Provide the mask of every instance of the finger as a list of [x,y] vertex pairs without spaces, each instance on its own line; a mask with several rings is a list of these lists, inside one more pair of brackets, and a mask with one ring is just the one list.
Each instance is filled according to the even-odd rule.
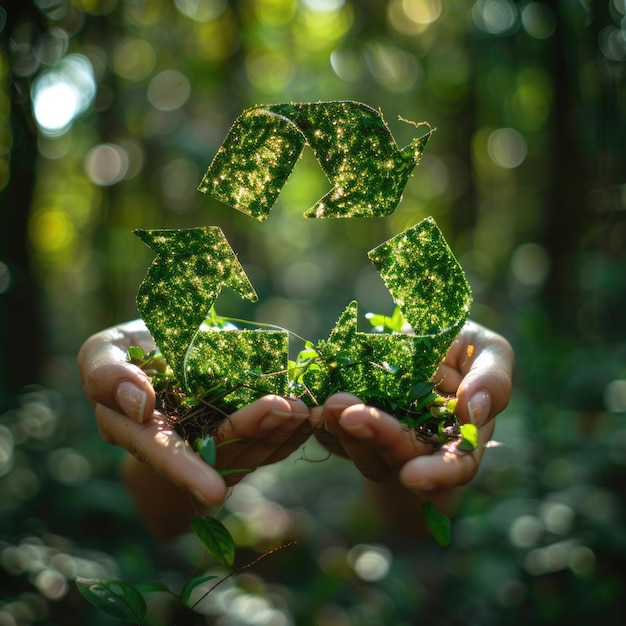
[[407,462],[400,471],[399,476],[400,482],[409,490],[422,493],[445,491],[465,484],[474,478],[478,470],[486,444],[493,434],[494,425],[493,420],[479,430],[479,440],[477,449],[468,454],[453,448],[443,449],[434,454],[417,457]]
[[430,447],[417,440],[413,432],[404,426],[395,418],[381,410],[361,403],[359,399],[349,394],[337,394],[327,401],[324,408],[324,417],[327,430],[336,436],[348,456],[363,475],[370,479],[379,481],[396,474],[403,464],[415,456],[430,451]]
[[492,419],[507,406],[510,397],[512,372],[514,363],[514,356],[510,344],[501,336],[474,322],[468,322],[454,342],[433,379],[441,392],[455,393],[459,400],[456,411],[462,422],[474,422],[478,427]]
[[150,465],[157,473],[166,478],[178,488],[192,493],[201,500],[209,504],[216,504],[224,498],[226,489],[224,482],[215,469],[211,467],[196,454],[190,448],[167,423],[156,414],[149,420],[141,424],[99,403],[96,407],[96,417],[98,426],[103,439],[109,443],[121,446],[138,459]]
[[215,436],[216,442],[221,443],[235,439],[235,443],[227,443],[218,447],[217,466],[221,469],[231,468],[236,466],[245,469],[254,469],[260,465],[284,458],[308,438],[310,431],[307,419],[309,414],[306,406],[300,401],[270,394],[237,411],[221,424]]
[[93,336],[84,343],[79,352],[78,361],[83,387],[86,395],[93,404],[102,404],[114,410],[125,414],[139,422],[146,420],[153,414],[155,397],[153,387],[147,375],[137,367],[126,362],[126,349],[132,345],[140,345],[148,350],[153,344],[149,334],[141,323],[135,322],[108,329]]
[[457,408],[457,413],[462,421],[471,421],[479,428],[504,410],[508,404],[512,386],[512,374],[514,363],[514,356],[511,346],[503,337],[481,327],[477,340],[476,349],[468,371],[459,385],[457,392],[458,401]]

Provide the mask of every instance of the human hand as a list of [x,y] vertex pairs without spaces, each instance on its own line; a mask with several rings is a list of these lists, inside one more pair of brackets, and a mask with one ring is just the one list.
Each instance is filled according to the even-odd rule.
[[[235,412],[220,425],[214,436],[216,443],[237,440],[218,448],[215,468],[210,466],[198,456],[170,425],[164,415],[155,410],[155,393],[147,374],[139,368],[125,361],[128,346],[138,345],[146,352],[154,348],[154,342],[142,321],[138,320],[116,326],[93,335],[83,345],[78,356],[78,360],[84,391],[94,405],[99,432],[106,442],[123,447],[136,459],[148,465],[159,475],[180,490],[192,494],[203,504],[217,504],[224,498],[227,486],[236,484],[248,473],[261,465],[275,462],[287,456],[309,437],[308,409],[302,402],[277,396],[266,396]],[[219,472],[234,469],[247,470],[221,476]]]
[[[514,359],[511,347],[503,337],[473,322],[467,322],[433,378],[440,392],[458,396],[456,412],[462,422],[472,422],[477,426],[479,437],[477,449],[469,453],[444,447],[433,455],[431,446],[417,439],[415,434],[390,415],[381,410],[364,404],[354,395],[343,393],[335,394],[326,400],[325,404],[312,410],[310,420],[318,438],[328,450],[347,456],[366,478],[377,483],[399,486],[408,491],[420,494],[442,492],[464,484],[473,478],[478,470],[486,444],[491,437],[494,429],[493,418],[507,406],[510,397],[512,372]],[[468,358],[468,348],[473,345],[473,354]]]

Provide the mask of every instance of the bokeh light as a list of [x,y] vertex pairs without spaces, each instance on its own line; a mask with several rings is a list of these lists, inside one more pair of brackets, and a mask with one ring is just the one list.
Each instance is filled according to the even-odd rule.
[[550,6],[546,4],[538,2],[530,2],[523,7],[521,14],[522,25],[528,34],[537,39],[546,39],[552,35],[556,31],[557,20]]
[[377,83],[391,91],[410,91],[422,77],[422,69],[417,59],[412,55],[402,50],[389,41],[379,41],[368,44],[364,50],[366,66]]
[[493,163],[500,167],[507,169],[512,169],[520,166],[525,160],[527,156],[527,144],[525,138],[517,131],[511,128],[501,128],[491,132],[487,141],[487,151]]
[[58,136],[69,130],[73,121],[89,110],[93,103],[96,91],[96,87],[91,62],[82,54],[70,54],[64,58],[52,68],[39,75],[33,83],[31,91],[34,117],[42,134],[46,136]]
[[116,44],[113,55],[113,67],[115,72],[121,77],[130,81],[138,81],[143,79],[150,75],[156,63],[156,53],[152,45],[144,39],[127,38]]
[[422,33],[431,24],[440,18],[442,11],[442,5],[441,0],[391,0],[387,8],[389,21],[392,27],[398,32],[407,36],[416,35]]
[[511,268],[514,278],[521,284],[528,287],[540,287],[546,280],[550,270],[550,260],[546,250],[541,245],[534,243],[525,243],[516,248],[512,254],[511,263]]
[[1,261],[0,262],[0,294],[7,292],[11,285],[11,273],[9,268],[7,264]]
[[227,0],[175,0],[175,6],[181,13],[195,21],[202,23],[210,22],[220,16],[226,8],[227,4]]
[[126,151],[119,146],[114,144],[102,144],[92,148],[87,154],[85,158],[85,170],[89,178],[96,184],[102,186],[110,186],[120,181],[126,176],[129,164],[129,160]]
[[510,0],[479,0],[473,5],[472,14],[476,26],[487,33],[494,35],[504,35],[508,34],[517,26],[518,16],[517,6]]
[[359,544],[350,549],[347,556],[348,562],[355,572],[357,576],[363,580],[371,582],[383,579],[388,573],[391,566],[391,553],[386,546],[378,545]]
[[53,206],[41,209],[30,218],[30,239],[34,248],[42,254],[51,257],[60,257],[67,258],[71,246],[75,243],[76,233],[73,222],[66,212]]
[[604,402],[607,409],[612,412],[619,413],[626,413],[626,380],[622,379],[618,379],[610,382],[606,387],[604,391]]

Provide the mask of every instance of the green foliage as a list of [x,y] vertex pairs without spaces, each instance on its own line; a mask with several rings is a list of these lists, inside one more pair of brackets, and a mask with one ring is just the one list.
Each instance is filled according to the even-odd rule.
[[217,450],[217,447],[215,441],[211,435],[206,435],[205,437],[196,439],[194,443],[194,448],[203,459],[207,463],[211,466],[215,466]]
[[[315,472],[295,462],[264,469],[255,486],[273,507],[304,521],[299,551],[256,579],[257,588],[280,607],[282,621],[305,625],[333,620],[352,625],[420,623],[437,626],[471,620],[480,624],[622,623],[625,526],[624,404],[607,401],[610,383],[624,380],[625,293],[623,174],[626,168],[622,2],[497,2],[486,1],[406,2],[156,2],[4,3],[1,86],[6,122],[0,153],[1,261],[0,278],[5,336],[2,382],[9,388],[46,381],[52,404],[3,395],[3,425],[0,488],[2,538],[0,619],[10,623],[26,615],[36,623],[99,623],[97,618],[71,596],[50,599],[35,582],[67,563],[82,570],[98,561],[131,577],[150,553],[167,574],[174,567],[161,546],[150,543],[123,502],[114,449],[101,443],[89,407],[70,382],[80,380],[69,358],[91,332],[137,314],[129,289],[140,281],[150,258],[129,243],[128,229],[156,224],[176,228],[197,225],[206,208],[192,191],[205,166],[206,148],[218,150],[221,129],[252,102],[374,97],[391,122],[397,112],[441,127],[404,193],[402,207],[389,218],[328,226],[296,218],[326,191],[317,162],[301,158],[278,201],[276,228],[255,230],[216,201],[208,208],[240,251],[262,301],[271,301],[271,319],[306,337],[326,336],[349,299],[358,298],[363,310],[380,310],[376,286],[359,275],[359,292],[345,279],[361,273],[361,251],[428,212],[434,216],[468,267],[480,301],[472,316],[516,343],[515,398],[495,427],[508,452],[485,455],[483,471],[464,491],[458,532],[448,554],[428,561],[427,551],[405,540],[394,550],[385,579],[363,582],[345,558],[331,571],[328,556],[365,539],[366,516],[349,517],[346,500],[359,492],[340,464],[329,462]],[[52,85],[75,87],[55,61],[79,53],[93,61],[97,104],[51,139],[37,129],[30,102]],[[322,267],[306,289],[290,280],[293,259]],[[216,598],[259,600],[244,580]],[[236,298],[223,309],[236,316],[263,319]],[[255,550],[266,544],[251,520],[246,527]],[[272,489],[276,481],[298,484],[297,502],[291,489]],[[160,608],[150,625],[173,624]],[[40,107],[44,113],[65,110],[75,99],[66,97],[58,108]],[[245,621],[230,601],[227,619]],[[45,320],[46,335],[37,332],[36,319]],[[103,166],[96,155],[116,155]],[[40,298],[28,301],[28,283]],[[330,550],[318,550],[322,532]],[[94,557],[94,544],[110,555]],[[194,87],[183,103],[186,84]]]
[[378,332],[402,332],[406,322],[405,318],[400,307],[396,306],[391,317],[386,316],[381,314],[369,313],[366,314],[366,318]]
[[449,518],[438,510],[431,501],[425,501],[422,505],[422,511],[428,527],[431,533],[437,542],[442,547],[449,547],[451,540],[451,522]]
[[399,149],[379,111],[361,103],[345,101],[331,102],[279,104],[248,109],[237,119],[202,180],[199,190],[215,197],[262,222],[266,218],[306,144],[310,146],[331,185],[330,191],[305,213],[305,217],[317,218],[334,217],[370,217],[387,215],[395,210],[410,174],[419,161],[432,129],[403,149]]
[[188,348],[223,287],[229,286],[253,301],[258,297],[221,230],[217,227],[173,230],[135,230],[135,234],[156,252],[157,256],[137,294],[137,307],[165,358],[180,380],[186,379],[185,358]]
[[[78,576],[75,579],[75,585],[82,596],[99,610],[127,623],[142,624],[147,612],[147,605],[143,594],[155,592],[166,592],[174,595],[165,583],[158,581],[133,585],[113,579],[89,579]],[[231,534],[217,518],[208,516],[197,516],[192,519],[191,528],[194,533],[218,563],[227,567],[233,567],[235,553],[235,545]],[[194,577],[187,581],[179,597],[180,603],[187,607],[192,591],[200,585],[218,577],[213,575],[204,575]]]
[[141,624],[146,614],[147,606],[142,594],[134,587],[123,582],[114,580],[92,579],[77,577],[75,583],[82,596],[101,611],[127,623]]
[[229,532],[217,518],[210,516],[197,516],[192,519],[191,528],[195,534],[219,563],[228,567],[232,566],[234,561],[235,547],[233,539]]
[[477,427],[473,424],[462,424],[460,427],[460,432],[462,439],[458,447],[462,450],[471,451],[478,447],[478,431]]
[[192,593],[198,586],[203,584],[208,581],[217,579],[218,577],[214,575],[206,575],[202,576],[193,577],[187,581],[184,587],[180,597],[181,603],[185,606],[187,606],[189,602]]

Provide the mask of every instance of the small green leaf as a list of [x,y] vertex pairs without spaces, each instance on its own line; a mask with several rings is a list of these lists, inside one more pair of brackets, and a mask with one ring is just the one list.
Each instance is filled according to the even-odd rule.
[[396,306],[393,313],[391,318],[387,318],[387,325],[390,330],[397,332],[401,332],[403,328],[405,323],[405,319],[399,306]]
[[75,582],[77,589],[86,600],[101,611],[127,623],[141,624],[147,610],[145,600],[139,591],[131,585],[120,581],[108,579],[92,579],[76,577]]
[[478,446],[478,430],[475,425],[470,423],[465,424],[461,425],[460,430],[462,440],[458,447],[462,450],[466,450],[470,451],[475,450]]
[[231,567],[234,562],[235,545],[232,536],[222,523],[216,518],[209,516],[197,516],[192,519],[191,526],[194,533],[200,540],[219,563],[226,566]]
[[419,382],[412,387],[409,393],[409,400],[413,401],[417,400],[431,393],[433,389],[433,383],[427,382]]
[[386,324],[385,321],[387,318],[383,314],[366,313],[365,317],[370,323],[374,328],[379,328],[384,332]]
[[182,604],[186,606],[193,591],[197,586],[203,583],[218,577],[214,575],[207,575],[205,576],[200,576],[192,578],[187,582],[181,593],[180,599]]
[[429,500],[422,504],[422,511],[426,521],[429,530],[440,547],[449,547],[451,540],[451,519],[439,511]]
[[194,446],[196,450],[200,455],[210,466],[214,467],[216,462],[216,453],[217,447],[213,438],[211,435],[206,435],[203,439],[199,438],[195,440]]
[[137,360],[144,360],[145,356],[144,350],[139,346],[129,346],[127,352],[128,356],[130,360],[136,359]]

